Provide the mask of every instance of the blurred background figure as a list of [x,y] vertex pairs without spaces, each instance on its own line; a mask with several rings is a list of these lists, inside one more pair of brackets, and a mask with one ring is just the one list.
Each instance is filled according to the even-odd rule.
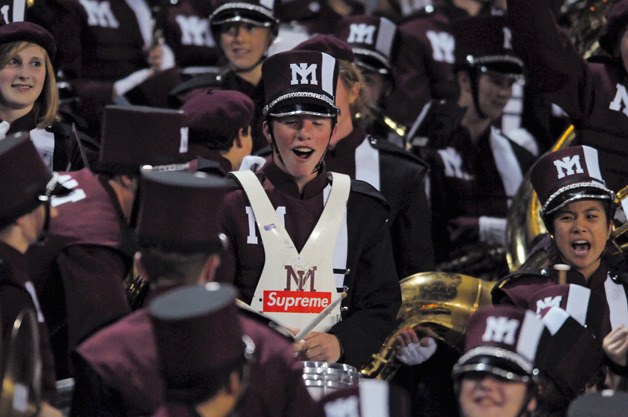
[[211,31],[220,48],[223,57],[224,65],[220,74],[206,75],[195,77],[179,85],[170,92],[170,103],[178,107],[196,95],[203,94],[210,88],[217,88],[240,91],[250,97],[255,105],[254,117],[251,123],[253,140],[253,152],[265,147],[267,143],[262,133],[262,109],[264,101],[262,80],[262,64],[266,58],[268,49],[277,36],[278,22],[275,16],[275,1],[253,0],[238,1],[228,0],[216,0],[213,4],[213,12],[209,19]]

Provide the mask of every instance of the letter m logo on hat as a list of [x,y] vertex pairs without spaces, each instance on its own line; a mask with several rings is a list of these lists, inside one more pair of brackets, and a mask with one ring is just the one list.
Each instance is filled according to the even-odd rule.
[[291,85],[303,84],[307,84],[318,85],[316,73],[317,69],[317,64],[311,64],[302,63],[298,64],[290,64],[292,78],[291,79]]
[[375,26],[362,23],[358,24],[350,24],[350,32],[349,36],[347,40],[348,43],[363,43],[372,45],[374,42],[373,38],[376,28]]
[[553,161],[555,168],[556,166],[558,176],[556,177],[559,179],[563,178],[568,175],[572,175],[576,173],[585,173],[581,165],[580,159],[580,155],[574,155],[572,156],[567,156],[561,159]]
[[503,343],[512,345],[515,343],[516,333],[521,321],[514,319],[510,319],[506,317],[502,317],[488,316],[486,322],[486,326],[485,331],[482,337],[482,341],[487,342],[492,342]]

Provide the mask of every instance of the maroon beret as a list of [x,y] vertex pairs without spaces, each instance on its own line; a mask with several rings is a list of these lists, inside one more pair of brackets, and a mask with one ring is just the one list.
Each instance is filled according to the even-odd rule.
[[189,143],[206,144],[210,149],[219,150],[229,150],[238,129],[248,126],[252,120],[255,106],[251,99],[246,95],[240,92],[232,90],[215,90],[211,89],[205,94],[199,94],[188,101],[180,108],[185,112],[186,123],[189,129]]
[[390,384],[386,381],[370,379],[366,379],[361,381],[359,385],[332,392],[321,399],[321,403],[326,417],[357,417],[380,416],[409,417],[411,415],[409,398],[405,391],[394,385]]
[[20,132],[0,140],[0,193],[3,197],[0,207],[0,229],[10,224],[21,216],[33,210],[40,204],[39,196],[46,194],[47,186],[54,177],[43,161],[30,138],[29,134],[25,132]]
[[599,43],[602,48],[611,55],[614,55],[617,44],[628,23],[628,0],[621,0],[613,6],[609,12],[606,23],[600,32]]
[[465,352],[454,367],[453,375],[459,377],[466,372],[480,371],[492,373],[506,379],[522,379],[529,378],[532,374],[534,361],[539,343],[546,330],[540,318],[530,310],[512,306],[490,306],[479,309],[471,317],[467,327],[465,345]]
[[205,285],[196,285],[180,287],[154,299],[148,308],[153,328],[161,371],[166,383],[167,398],[185,399],[187,390],[190,397],[195,390],[202,389],[204,383],[211,383],[217,371],[232,368],[245,358],[245,345],[243,341],[243,332],[238,316],[238,310],[235,303],[236,289],[230,285],[213,282]]
[[39,25],[29,22],[13,22],[0,26],[0,44],[23,41],[33,43],[38,45],[45,49],[51,61],[54,57],[56,52],[56,47],[54,39],[48,31]]
[[555,383],[568,401],[584,391],[586,384],[600,369],[604,355],[601,346],[601,340],[595,338],[591,332],[572,317],[564,310],[558,307],[552,307],[543,314],[542,320],[548,331],[539,344],[534,366],[542,371]]
[[338,60],[343,60],[351,62],[356,60],[350,45],[345,41],[335,36],[331,35],[322,34],[314,36],[307,40],[302,42],[292,49],[294,51],[316,51],[328,54]]
[[325,117],[336,117],[339,109],[335,106],[335,97],[338,75],[338,70],[336,59],[329,54],[316,51],[302,50],[292,50],[275,54],[265,60],[262,67],[262,74],[265,92],[265,105],[263,111],[265,116],[279,117],[291,114],[308,114]]
[[118,174],[139,174],[141,165],[161,165],[185,162],[189,159],[188,154],[188,130],[185,124],[185,115],[183,111],[140,106],[124,106],[112,105],[104,108],[101,136],[101,143],[97,171]]
[[574,201],[585,199],[614,200],[614,193],[605,184],[601,176],[598,160],[598,153],[596,149],[586,146],[573,146],[545,154],[533,165],[530,171],[530,179],[533,187],[537,194],[542,207],[542,214],[547,215]]
[[396,35],[397,31],[396,26],[393,22],[383,17],[369,16],[365,15],[347,16],[338,22],[335,32],[336,36],[349,44],[355,57],[357,64],[366,69],[384,74],[388,74],[391,70],[391,61],[395,46]]
[[222,211],[222,205],[225,194],[231,189],[233,182],[222,177],[210,176],[203,173],[192,173],[188,171],[152,172],[142,172],[140,184],[138,222],[136,227],[139,243],[145,246],[156,246],[168,250],[183,252],[202,252],[213,253],[222,251],[226,245],[226,237],[219,231],[218,220]]
[[461,68],[486,68],[494,71],[512,74],[522,74],[524,65],[522,59],[515,53],[510,42],[510,31],[506,24],[506,18],[502,16],[476,16],[457,20],[453,24],[453,33],[456,44],[454,55],[456,67]]

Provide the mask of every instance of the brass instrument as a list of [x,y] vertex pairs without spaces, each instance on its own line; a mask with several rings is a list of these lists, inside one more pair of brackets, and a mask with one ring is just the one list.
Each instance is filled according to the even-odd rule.
[[39,409],[41,398],[41,379],[42,367],[40,354],[38,326],[35,314],[31,309],[23,309],[16,319],[11,333],[6,360],[5,371],[2,380],[2,390],[0,398],[0,416],[15,417],[31,417],[36,415]]
[[613,259],[614,263],[618,262],[623,263],[628,253],[628,184],[616,194],[615,202],[617,209],[613,221],[614,225],[609,242],[609,244],[606,249],[608,258]]
[[402,364],[396,358],[395,346],[397,338],[404,329],[411,328],[427,334],[461,352],[463,348],[464,336],[470,316],[480,307],[491,304],[490,292],[494,283],[465,275],[453,273],[431,272],[425,272],[412,275],[400,281],[402,293],[402,305],[397,316],[397,328],[385,341],[379,352],[373,354],[369,362],[359,371],[363,377],[385,380],[390,380]]

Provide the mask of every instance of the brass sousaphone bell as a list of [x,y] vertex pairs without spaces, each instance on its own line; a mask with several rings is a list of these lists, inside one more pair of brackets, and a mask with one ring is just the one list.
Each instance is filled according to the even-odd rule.
[[460,352],[463,350],[464,336],[470,316],[480,307],[491,304],[490,292],[494,283],[462,274],[438,272],[425,272],[412,275],[400,281],[402,293],[402,305],[398,313],[396,330],[387,338],[379,352],[375,353],[367,364],[360,371],[363,377],[387,380],[391,380],[401,365],[396,358],[395,348],[396,340],[404,329],[411,328],[418,332],[432,337]]

